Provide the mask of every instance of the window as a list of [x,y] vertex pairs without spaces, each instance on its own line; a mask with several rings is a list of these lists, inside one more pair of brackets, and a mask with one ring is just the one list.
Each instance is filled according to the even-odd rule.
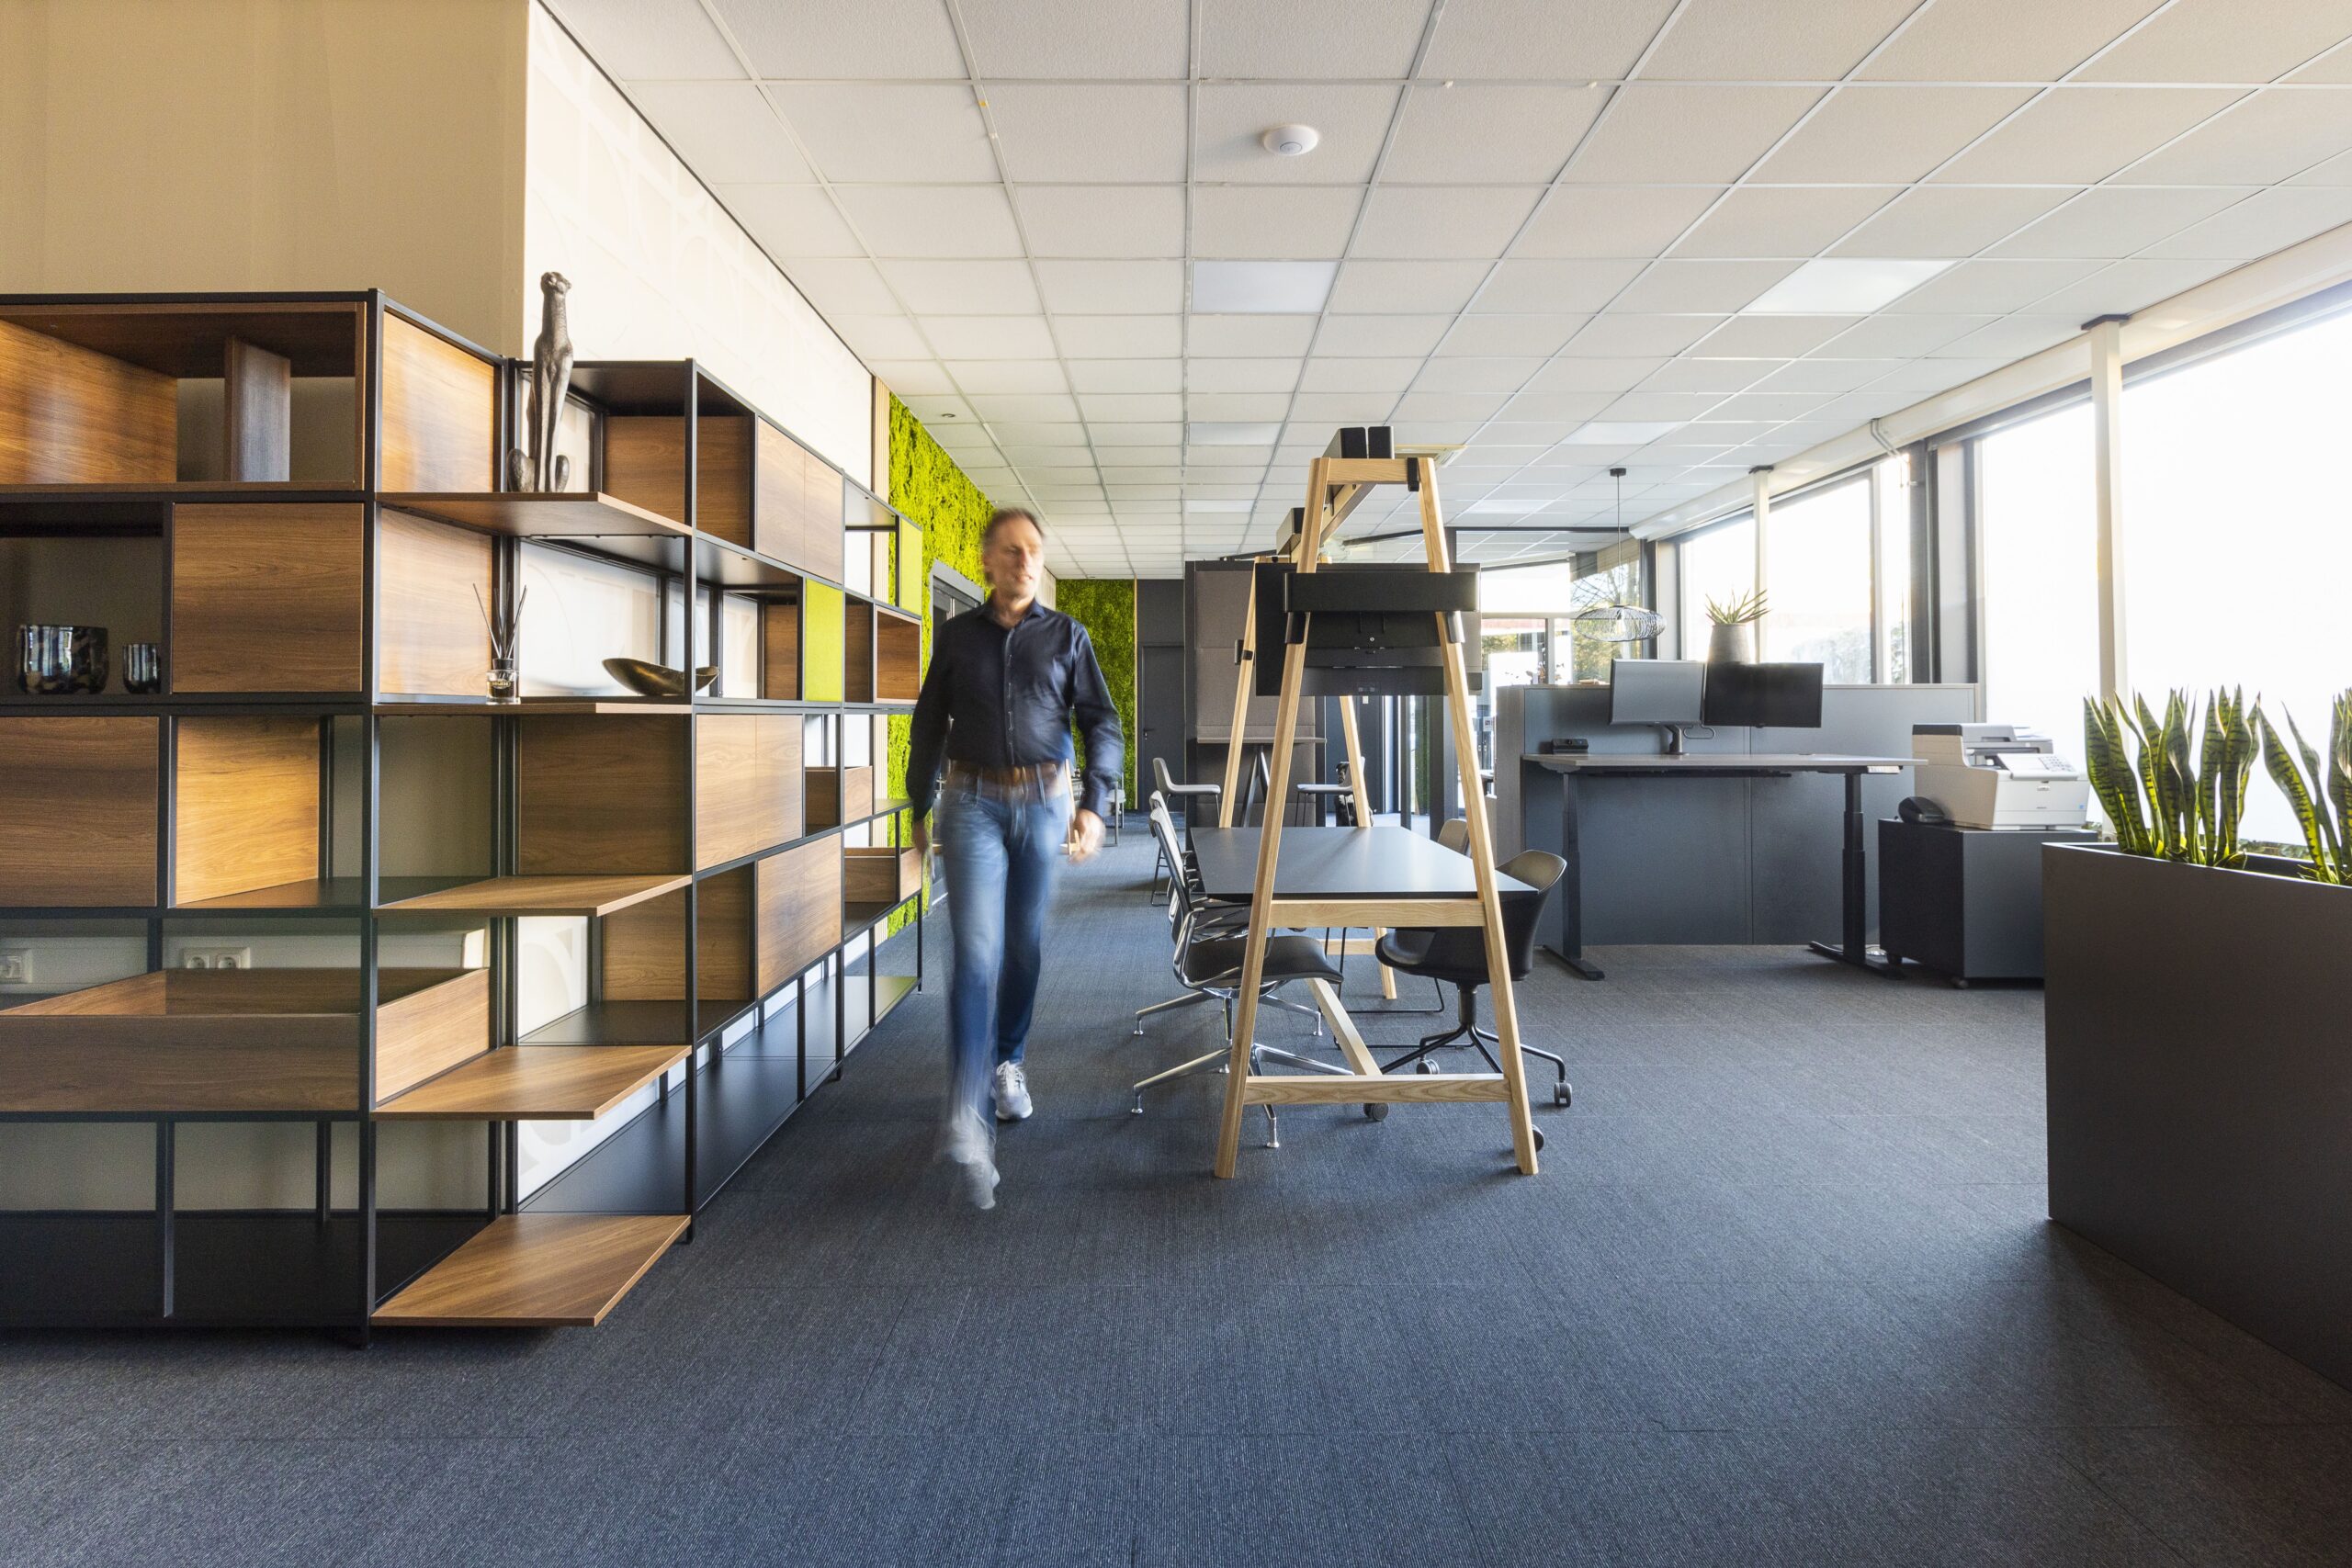
[[[2123,407],[2121,502],[2126,680],[2154,705],[2163,692],[2179,686],[2200,699],[2216,685],[2243,686],[2250,701],[2256,694],[2283,740],[2290,713],[2310,743],[2324,751],[2331,699],[2352,682],[2343,626],[2345,584],[2352,581],[2352,510],[2335,457],[2352,423],[2352,315],[2340,315],[2128,384]],[[2300,845],[2301,834],[2282,796],[2258,776],[2247,794],[2247,837]]]
[[1764,578],[1770,608],[1760,626],[1759,657],[1768,660],[1822,663],[1826,682],[1864,684],[1872,679],[1874,634],[1871,538],[1874,495],[1872,475],[1865,473],[1769,508],[1766,522]]
[[[1608,680],[1611,660],[1617,657],[1645,657],[1656,653],[1654,641],[1630,644],[1603,640],[1599,628],[1564,617],[1554,643],[1562,667],[1555,668],[1553,678],[1556,683]],[[1616,604],[1641,605],[1644,602],[1640,546],[1631,543],[1611,547],[1599,554],[1594,570],[1577,579],[1568,596],[1572,610],[1578,611]]]
[[1723,603],[1750,592],[1755,583],[1755,528],[1752,515],[1745,515],[1683,536],[1678,543],[1682,600],[1680,610],[1683,657],[1703,660],[1707,651],[1711,625],[1706,609],[1710,600]]
[[1977,452],[1979,579],[1984,718],[2031,728],[2054,738],[2062,753],[2080,758],[2083,732],[2081,703],[2099,687],[2092,417],[2086,402],[1982,437]]
[[1876,644],[1878,680],[1897,683],[1910,681],[1912,566],[1910,506],[1911,460],[1907,454],[1876,465],[1871,475],[1878,506],[1880,613]]

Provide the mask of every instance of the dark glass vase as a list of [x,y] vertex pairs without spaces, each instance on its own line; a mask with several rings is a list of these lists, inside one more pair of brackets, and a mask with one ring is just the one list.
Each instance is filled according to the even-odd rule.
[[27,694],[40,695],[99,693],[106,684],[108,668],[107,631],[102,627],[56,624],[19,625],[17,684]]

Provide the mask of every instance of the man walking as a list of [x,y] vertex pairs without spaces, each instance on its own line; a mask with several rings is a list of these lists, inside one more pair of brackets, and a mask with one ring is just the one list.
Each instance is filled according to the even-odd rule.
[[[951,1085],[942,1148],[976,1207],[991,1208],[998,1178],[983,1098],[992,1085],[996,1119],[1017,1122],[1033,1111],[1023,1060],[1039,976],[1042,928],[1058,856],[1085,861],[1102,841],[1102,812],[1122,775],[1125,738],[1085,628],[1035,602],[1044,567],[1042,526],[1025,509],[995,512],[982,536],[982,564],[991,592],[985,605],[950,620],[939,632],[912,718],[907,779],[918,848],[929,852],[924,816],[937,795],[937,829],[946,874],[953,952],[949,987]],[[1070,761],[1072,718],[1086,737],[1085,777],[1073,812]]]

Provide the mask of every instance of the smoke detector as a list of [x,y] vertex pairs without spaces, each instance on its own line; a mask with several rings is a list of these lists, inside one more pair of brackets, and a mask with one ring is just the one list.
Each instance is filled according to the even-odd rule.
[[1261,143],[1268,151],[1279,156],[1291,157],[1300,156],[1313,150],[1319,143],[1319,133],[1314,127],[1299,124],[1290,124],[1269,129],[1261,138]]

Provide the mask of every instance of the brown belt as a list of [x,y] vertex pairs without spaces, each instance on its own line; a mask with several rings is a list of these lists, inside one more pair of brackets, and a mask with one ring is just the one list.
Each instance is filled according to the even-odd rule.
[[960,761],[950,761],[945,770],[949,779],[960,778],[1004,788],[1049,786],[1059,782],[1065,766],[1059,761],[1002,768],[984,768]]

